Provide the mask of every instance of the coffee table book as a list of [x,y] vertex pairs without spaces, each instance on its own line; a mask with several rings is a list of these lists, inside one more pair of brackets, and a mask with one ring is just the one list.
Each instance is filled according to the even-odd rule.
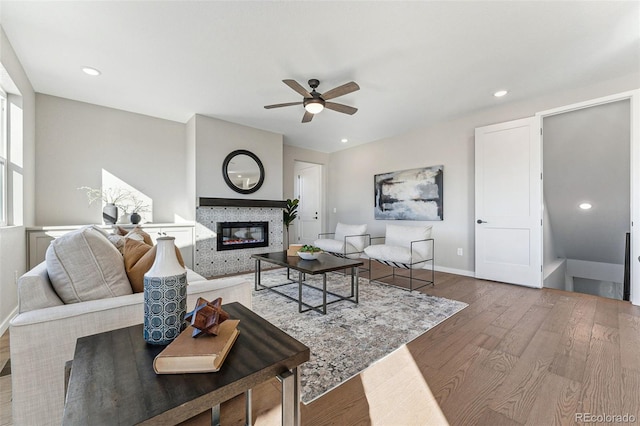
[[239,335],[238,325],[239,321],[230,319],[221,323],[217,336],[207,335],[202,335],[196,338],[192,337],[194,328],[189,326],[173,341],[155,357],[153,364],[154,370],[157,374],[171,374],[215,372],[219,371],[228,353]]

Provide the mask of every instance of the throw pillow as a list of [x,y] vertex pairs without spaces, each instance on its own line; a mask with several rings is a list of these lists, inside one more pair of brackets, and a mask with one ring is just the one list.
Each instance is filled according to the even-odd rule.
[[153,242],[149,234],[147,233],[138,226],[136,226],[130,230],[117,226],[116,230],[118,234],[123,236],[126,238],[131,238],[140,240],[153,247]]
[[335,239],[343,242],[345,241],[345,237],[349,237],[346,242],[354,246],[356,251],[362,252],[366,243],[366,237],[353,237],[366,234],[367,228],[367,224],[359,225],[352,225],[344,224],[339,222],[336,227],[335,234]]
[[111,242],[107,239],[103,233],[89,225],[78,230],[70,232],[52,241],[46,252],[45,259],[48,273],[52,286],[62,301],[67,304],[131,294],[131,288],[128,281],[121,255]]
[[[156,253],[156,246],[151,246],[141,241],[129,238],[125,238],[124,254],[124,261],[126,273],[130,283],[131,288],[134,293],[144,292],[144,275],[151,267],[155,261]],[[184,267],[184,261],[178,248],[176,246],[176,255],[180,264]]]
[[[414,241],[423,240],[431,238],[432,225],[414,226],[386,224],[385,245],[411,248],[411,242]],[[413,243],[413,250],[418,252],[422,257],[426,259],[431,257],[431,245],[427,242]]]
[[108,233],[107,238],[116,248],[122,255],[124,252],[125,237],[122,236],[117,234],[109,234]]

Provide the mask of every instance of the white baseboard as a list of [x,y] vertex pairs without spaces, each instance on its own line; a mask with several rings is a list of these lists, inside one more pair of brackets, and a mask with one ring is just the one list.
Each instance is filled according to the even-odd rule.
[[0,335],[4,334],[5,332],[9,327],[10,320],[15,316],[17,315],[18,311],[18,306],[16,306],[10,314],[5,318],[4,318],[0,324]]
[[449,268],[436,265],[435,264],[434,269],[439,272],[443,272],[458,275],[466,276],[470,277],[475,278],[475,271],[462,270],[453,268]]

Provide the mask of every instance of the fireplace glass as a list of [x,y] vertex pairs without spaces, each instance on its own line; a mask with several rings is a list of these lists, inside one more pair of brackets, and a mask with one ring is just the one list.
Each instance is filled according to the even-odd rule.
[[217,222],[217,250],[231,250],[260,247],[268,247],[268,222]]

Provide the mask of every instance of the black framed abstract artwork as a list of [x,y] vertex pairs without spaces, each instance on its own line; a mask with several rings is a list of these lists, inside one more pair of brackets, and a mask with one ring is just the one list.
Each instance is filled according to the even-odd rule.
[[374,176],[375,201],[374,214],[375,219],[386,220],[443,221],[443,165],[442,165],[378,174]]

